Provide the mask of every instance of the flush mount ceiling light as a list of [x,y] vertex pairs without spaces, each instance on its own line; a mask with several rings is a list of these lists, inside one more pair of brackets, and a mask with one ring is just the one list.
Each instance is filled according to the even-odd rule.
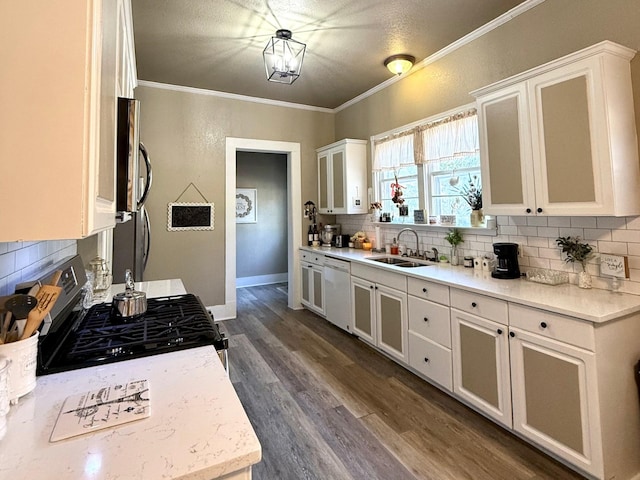
[[415,62],[415,57],[405,54],[399,54],[388,57],[384,62],[384,65],[393,73],[399,75],[403,74],[409,71],[412,67]]
[[280,83],[291,84],[300,76],[306,45],[300,42],[292,40],[292,34],[291,30],[281,29],[276,31],[276,36],[272,37],[263,51],[263,55],[267,78],[270,81]]

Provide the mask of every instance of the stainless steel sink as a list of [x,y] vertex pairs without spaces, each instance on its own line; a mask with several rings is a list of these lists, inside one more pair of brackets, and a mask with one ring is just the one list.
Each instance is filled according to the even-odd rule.
[[425,266],[429,266],[431,264],[417,262],[407,259],[409,258],[387,257],[378,257],[376,258],[369,258],[369,260],[375,261],[381,263],[392,265],[404,268],[413,268]]
[[370,260],[391,265],[396,265],[407,262],[407,260],[403,258],[389,257],[380,257],[376,258],[369,258],[369,261]]

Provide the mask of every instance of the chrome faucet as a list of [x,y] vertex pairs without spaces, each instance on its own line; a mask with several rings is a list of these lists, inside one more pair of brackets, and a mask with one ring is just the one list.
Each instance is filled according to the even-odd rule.
[[415,254],[416,256],[420,256],[419,243],[419,238],[417,233],[414,229],[408,228],[404,228],[398,232],[397,237],[399,243],[400,237],[404,232],[409,232],[414,234],[416,239],[416,249]]

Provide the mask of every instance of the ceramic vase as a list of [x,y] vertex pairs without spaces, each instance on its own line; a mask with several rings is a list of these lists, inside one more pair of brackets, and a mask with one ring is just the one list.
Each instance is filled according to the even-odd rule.
[[481,226],[483,219],[483,215],[482,210],[472,210],[470,216],[470,222],[472,227],[477,227]]
[[587,272],[585,271],[581,271],[578,275],[578,286],[581,288],[588,289],[592,288],[592,279],[591,275]]

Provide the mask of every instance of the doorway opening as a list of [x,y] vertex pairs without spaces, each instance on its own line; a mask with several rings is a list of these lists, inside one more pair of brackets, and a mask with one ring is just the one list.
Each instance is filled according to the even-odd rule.
[[279,153],[249,152],[239,151],[236,157],[236,288],[287,282],[288,257],[287,244],[288,233],[287,210],[287,155]]
[[302,211],[301,198],[301,169],[300,144],[298,143],[228,137],[226,141],[225,224],[225,302],[224,309],[213,313],[218,320],[235,318],[237,310],[236,295],[236,158],[237,152],[252,152],[277,153],[286,155],[287,161],[287,218],[288,232],[286,241],[287,247],[287,257],[288,307],[296,309],[301,308],[300,300],[299,257],[297,253],[302,241],[301,224]]

